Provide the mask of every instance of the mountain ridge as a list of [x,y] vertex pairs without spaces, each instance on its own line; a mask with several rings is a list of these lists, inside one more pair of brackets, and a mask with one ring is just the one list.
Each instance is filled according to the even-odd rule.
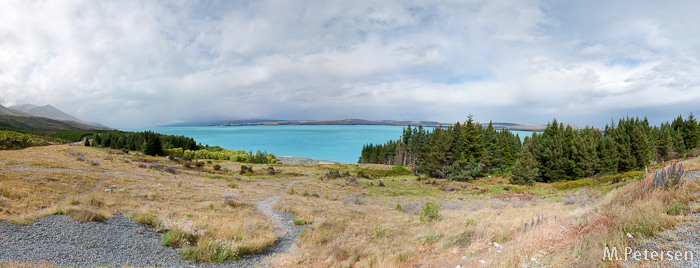
[[[51,129],[74,130],[106,130],[110,128],[97,123],[88,123],[61,111],[50,105],[40,106],[30,104],[14,105],[9,108],[0,105],[0,127],[5,127],[25,129]],[[17,110],[12,108],[20,109]]]
[[68,114],[50,105],[39,106],[31,104],[24,104],[8,107],[11,109],[18,110],[24,112],[33,116],[42,117],[62,121],[74,121],[83,123],[87,123],[74,116]]

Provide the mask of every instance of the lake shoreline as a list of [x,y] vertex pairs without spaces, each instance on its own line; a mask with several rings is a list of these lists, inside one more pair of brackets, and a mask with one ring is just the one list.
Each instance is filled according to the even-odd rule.
[[282,164],[303,165],[329,164],[334,164],[339,163],[338,161],[326,160],[320,160],[309,158],[302,157],[288,156],[276,156],[277,162],[278,163]]

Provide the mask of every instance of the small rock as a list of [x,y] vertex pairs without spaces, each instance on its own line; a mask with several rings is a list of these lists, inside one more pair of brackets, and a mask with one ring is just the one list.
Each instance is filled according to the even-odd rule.
[[479,260],[480,263],[485,264],[486,264],[486,261],[484,260]]
[[105,189],[104,192],[113,192],[113,190],[111,189]]
[[118,192],[123,192],[126,190],[124,189],[119,189]]
[[466,260],[467,257],[466,256],[462,256],[462,260]]
[[626,234],[628,238],[633,239],[633,236],[629,233]]
[[119,186],[115,185],[110,185],[110,188],[116,188]]

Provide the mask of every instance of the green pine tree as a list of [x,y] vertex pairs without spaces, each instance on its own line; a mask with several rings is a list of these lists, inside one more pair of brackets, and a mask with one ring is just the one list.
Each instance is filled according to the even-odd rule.
[[517,159],[513,165],[509,175],[509,181],[511,184],[526,185],[534,185],[536,179],[540,176],[537,161],[536,163],[534,156],[530,152],[530,148],[524,148],[522,155],[519,159]]

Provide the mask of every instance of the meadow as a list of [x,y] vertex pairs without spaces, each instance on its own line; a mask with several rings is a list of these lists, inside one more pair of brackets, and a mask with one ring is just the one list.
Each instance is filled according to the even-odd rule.
[[[280,234],[279,223],[260,209],[261,204],[277,197],[273,209],[295,213],[294,224],[308,224],[298,239],[292,252],[276,256],[272,265],[283,267],[407,267],[419,264],[423,267],[461,266],[466,267],[515,267],[547,265],[553,267],[616,267],[618,262],[602,260],[604,247],[638,245],[683,221],[692,220],[690,213],[700,211],[695,202],[699,186],[695,179],[688,179],[681,187],[668,189],[655,188],[653,170],[663,167],[663,163],[642,171],[553,183],[536,183],[532,186],[513,185],[504,177],[481,178],[468,182],[414,176],[406,167],[374,164],[292,165],[241,163],[224,160],[199,160],[195,162],[176,162],[139,153],[70,145],[51,145],[1,152],[0,157],[0,219],[19,224],[28,224],[40,217],[53,214],[64,214],[78,221],[99,221],[118,213],[163,233],[163,245],[182,247],[181,258],[201,262],[213,262],[237,259],[244,254],[257,253],[274,244]],[[686,170],[699,169],[700,160],[692,158],[682,161]],[[32,267],[32,263],[5,261],[1,265]]]

